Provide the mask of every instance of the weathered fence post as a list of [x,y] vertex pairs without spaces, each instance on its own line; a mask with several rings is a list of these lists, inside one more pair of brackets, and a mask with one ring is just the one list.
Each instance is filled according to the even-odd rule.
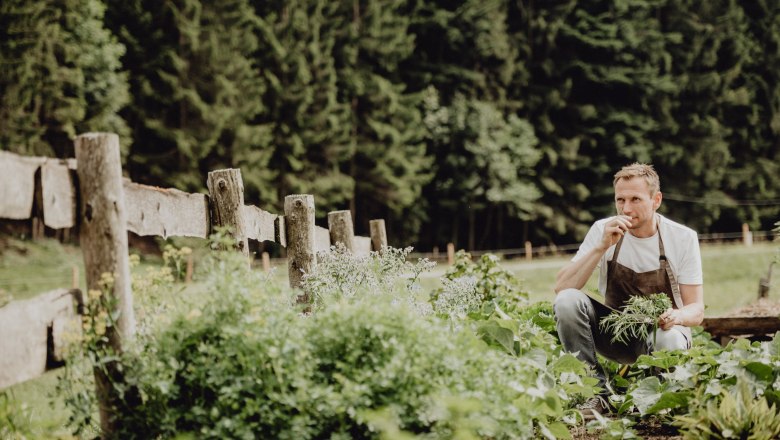
[[372,251],[382,252],[383,248],[388,246],[387,236],[386,232],[385,223],[386,222],[382,219],[369,220],[370,230],[371,245]]
[[[303,275],[312,272],[316,269],[315,240],[315,214],[314,199],[312,195],[290,195],[285,197],[284,210],[287,247],[288,273],[290,286],[294,288],[300,288],[302,283]],[[310,303],[308,291],[298,297],[298,303]]]
[[78,266],[74,265],[71,268],[71,288],[73,289],[77,289],[80,287],[79,282],[79,270]]
[[328,224],[330,236],[330,241],[332,245],[339,243],[343,243],[346,249],[351,252],[354,252],[354,229],[351,215],[351,211],[347,210],[328,212]]
[[530,261],[533,257],[533,253],[532,244],[530,241],[526,241],[525,244],[525,259]]
[[245,231],[243,214],[244,198],[244,188],[240,169],[225,169],[208,172],[207,183],[210,201],[211,221],[212,227],[228,227],[231,235],[236,241],[236,248],[248,257],[248,241]]
[[751,246],[753,243],[753,235],[747,223],[743,223],[742,226],[742,232],[743,244],[746,246]]
[[271,272],[270,256],[268,252],[262,252],[261,257],[262,267],[264,272]]
[[[134,336],[135,323],[129,266],[126,212],[118,135],[109,133],[87,133],[77,137],[75,141],[75,154],[78,162],[77,173],[79,178],[80,204],[80,243],[85,263],[87,290],[103,290],[101,283],[102,274],[107,273],[113,275],[113,285],[108,293],[115,309],[108,312],[112,316],[118,312],[116,325],[107,328],[108,345],[118,353],[122,352],[124,342]],[[113,413],[120,399],[112,385],[113,381],[121,380],[121,373],[116,362],[111,362],[102,368],[95,368],[96,387],[100,410],[101,427],[105,438],[113,438],[117,431],[117,422]]]
[[455,247],[454,243],[448,243],[447,246],[447,257],[448,265],[453,265],[455,261]]

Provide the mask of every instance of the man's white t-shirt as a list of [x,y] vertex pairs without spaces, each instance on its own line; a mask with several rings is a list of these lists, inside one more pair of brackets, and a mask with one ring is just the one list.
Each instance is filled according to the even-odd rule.
[[[657,218],[666,256],[672,270],[679,284],[699,285],[703,283],[702,265],[697,233],[691,229],[657,214]],[[636,272],[645,272],[660,269],[658,231],[653,236],[646,238],[638,238],[626,232],[618,257],[618,263]],[[601,243],[605,224],[614,217],[598,220],[593,224],[572,261],[577,261]],[[613,244],[601,258],[598,265],[599,271],[599,290],[602,295],[606,295],[607,275],[607,262],[612,258],[615,248]]]

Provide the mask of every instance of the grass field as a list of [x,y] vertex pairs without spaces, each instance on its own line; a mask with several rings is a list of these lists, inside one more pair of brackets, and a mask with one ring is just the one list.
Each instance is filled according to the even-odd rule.
[[[757,297],[760,278],[766,276],[770,264],[778,255],[780,244],[766,242],[747,247],[739,244],[719,245],[702,245],[702,263],[704,276],[705,314],[709,316],[717,316],[755,301]],[[540,260],[536,262],[508,262],[504,265],[525,282],[524,286],[533,300],[550,300],[554,298],[553,288],[556,272],[567,263],[571,257]],[[772,280],[772,286],[770,290],[770,298],[780,300],[780,267]],[[594,274],[588,283],[589,287],[596,288],[598,275]]]
[[[778,257],[780,242],[761,242],[749,247],[740,244],[706,245],[702,247],[706,311],[706,316],[716,316],[754,301],[757,297],[759,279],[765,276],[770,263]],[[64,246],[55,241],[43,241],[31,244],[11,240],[0,256],[0,305],[11,299],[24,299],[55,288],[70,287],[72,280],[72,267],[78,267],[80,284],[84,288],[83,262],[78,247]],[[31,438],[67,438],[68,432],[63,426],[68,418],[61,401],[52,395],[58,372],[54,371],[34,380],[15,386],[8,390],[9,402],[0,401],[0,415],[6,410],[22,416],[24,425],[31,430]],[[554,297],[552,289],[557,271],[568,262],[570,257],[553,257],[530,261],[520,260],[504,261],[504,266],[523,281],[523,287],[533,301],[546,300],[551,301]],[[446,270],[446,265],[440,265],[430,273],[424,275],[423,286],[432,289],[438,285],[438,279]],[[780,300],[780,268],[771,282],[770,298]],[[183,293],[195,294],[202,287],[195,283]],[[144,260],[147,265],[159,264],[160,259],[152,257]],[[286,278],[286,267],[278,266],[277,276]],[[591,288],[596,286],[595,274],[588,283]],[[195,251],[202,256],[205,249]]]
[[[761,242],[749,247],[739,244],[702,245],[702,254],[705,285],[705,300],[708,316],[715,316],[751,302],[757,297],[759,279],[766,276],[769,265],[780,253],[780,242]],[[24,299],[52,289],[71,286],[73,266],[78,267],[80,286],[84,288],[83,262],[80,252],[76,246],[64,246],[53,240],[45,240],[37,243],[10,242],[10,247],[0,253],[0,304],[4,295],[17,299]],[[550,257],[528,261],[519,259],[504,261],[504,266],[522,280],[524,289],[529,293],[532,300],[551,300],[554,296],[552,289],[557,271],[569,261],[570,257]],[[445,272],[446,266],[441,264],[425,277],[425,286],[435,287],[439,277]],[[770,296],[780,298],[780,267],[772,280]],[[148,264],[159,263],[159,257],[144,258]],[[277,267],[278,276],[286,276],[286,268]],[[591,288],[596,286],[595,274],[588,284]]]

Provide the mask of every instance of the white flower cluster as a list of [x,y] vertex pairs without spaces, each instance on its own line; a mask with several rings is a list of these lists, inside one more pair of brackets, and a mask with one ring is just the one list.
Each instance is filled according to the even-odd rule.
[[481,298],[477,291],[477,279],[473,276],[462,276],[451,280],[446,278],[442,278],[443,288],[434,302],[433,308],[436,313],[447,316],[453,319],[465,317],[468,313],[477,310],[481,303]]
[[418,280],[420,274],[433,268],[436,264],[426,259],[420,259],[415,264],[406,260],[412,248],[401,249],[386,247],[380,252],[371,252],[367,255],[355,255],[340,243],[331,247],[329,251],[317,253],[318,266],[315,272],[304,275],[302,289],[312,295],[315,308],[321,308],[332,302],[343,300],[350,300],[365,295],[391,295],[395,301],[401,300],[407,301],[422,314],[430,314],[430,309],[418,304],[413,295],[419,289]]

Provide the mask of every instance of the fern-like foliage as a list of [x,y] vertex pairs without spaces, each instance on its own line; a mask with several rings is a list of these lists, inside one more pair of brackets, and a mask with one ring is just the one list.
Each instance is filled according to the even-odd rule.
[[662,293],[645,296],[634,296],[629,299],[621,312],[617,311],[611,313],[600,321],[601,329],[612,334],[611,342],[617,342],[628,343],[632,340],[646,340],[651,332],[656,333],[658,317],[672,305],[671,301],[667,295]]

